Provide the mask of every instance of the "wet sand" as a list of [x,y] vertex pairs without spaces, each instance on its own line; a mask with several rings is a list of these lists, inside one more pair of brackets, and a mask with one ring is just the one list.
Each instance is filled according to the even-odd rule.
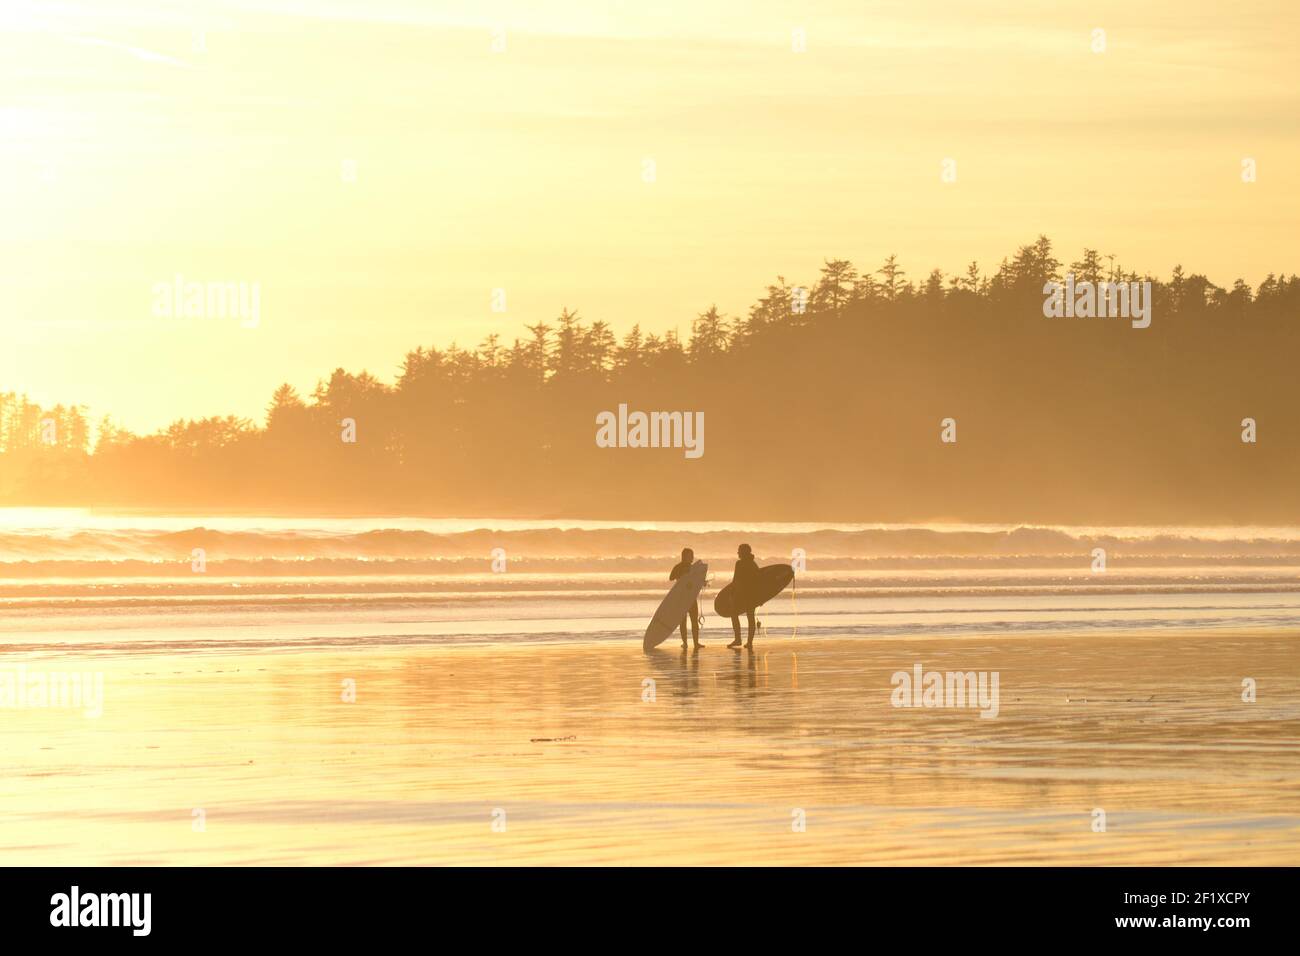
[[[104,713],[97,720],[68,709],[0,709],[0,754],[7,776],[0,827],[0,864],[1300,864],[1300,633],[1274,631],[1173,633],[767,640],[753,656],[727,650],[718,631],[699,654],[680,655],[675,640],[647,657],[635,642],[322,649],[149,654],[147,648],[92,654],[4,655],[1,666],[104,672]],[[923,669],[999,672],[1000,707],[994,720],[976,710],[892,707],[891,674]],[[1257,681],[1258,701],[1242,702],[1242,679]],[[355,681],[356,701],[342,701],[345,680]],[[1105,811],[1105,832],[1094,832],[1095,810]]]

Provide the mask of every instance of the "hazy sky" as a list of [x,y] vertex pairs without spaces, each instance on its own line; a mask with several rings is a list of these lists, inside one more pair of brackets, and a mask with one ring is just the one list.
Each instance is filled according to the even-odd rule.
[[[6,0],[0,5],[0,384],[43,403],[79,402],[143,431],[176,418],[232,412],[260,419],[273,387],[285,380],[306,391],[338,365],[391,379],[405,352],[419,344],[472,346],[494,331],[507,341],[567,306],[622,330],[682,328],[711,303],[741,314],[776,275],[809,282],[826,255],[873,267],[895,251],[911,277],[996,262],[1041,232],[1052,236],[1067,263],[1087,243],[1133,267],[1165,274],[1178,260],[1222,283],[1300,269],[1300,60],[1294,2],[860,2],[417,2],[413,0],[250,0],[232,3]],[[253,330],[228,319],[161,319],[152,315],[153,287],[181,273],[187,280],[261,283],[261,323]],[[1257,160],[1258,182],[1241,182],[1242,158]],[[941,182],[943,159],[956,159],[957,182]],[[490,310],[496,287],[506,289],[506,313]],[[1106,52],[1092,52],[1093,29],[1105,29]],[[792,50],[794,30],[806,31],[806,53]]]

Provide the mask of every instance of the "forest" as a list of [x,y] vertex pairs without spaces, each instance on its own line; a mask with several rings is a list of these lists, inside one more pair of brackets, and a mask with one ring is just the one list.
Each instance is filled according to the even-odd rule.
[[[873,271],[831,258],[804,284],[777,277],[742,317],[710,307],[693,317],[686,332],[615,328],[570,309],[526,325],[508,342],[493,333],[472,349],[453,343],[419,345],[405,355],[394,381],[338,367],[305,395],[286,383],[270,394],[263,422],[230,416],[176,421],[153,434],[136,435],[80,407],[39,408],[17,393],[0,393],[0,504],[230,511],[727,520],[980,521],[1119,524],[1300,523],[1300,390],[1296,386],[1300,278],[1269,273],[1256,289],[1239,279],[1227,288],[1177,266],[1166,279],[1137,273],[1089,248],[1072,262],[1059,261],[1048,238],[1041,236],[987,271],[974,262],[961,274],[909,276],[894,255]],[[619,405],[705,414],[708,452],[695,460],[670,449],[597,447],[596,416]],[[1122,320],[1043,317],[1043,287],[1068,273],[1077,280],[1150,282],[1153,322],[1141,330]],[[940,442],[940,422],[954,420],[956,442]],[[1257,441],[1241,441],[1246,418],[1256,421]],[[354,422],[355,441],[343,441],[344,419]]]

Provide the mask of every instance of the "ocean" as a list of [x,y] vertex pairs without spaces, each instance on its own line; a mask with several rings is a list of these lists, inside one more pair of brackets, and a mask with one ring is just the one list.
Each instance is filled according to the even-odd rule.
[[1300,625],[1300,528],[1099,528],[939,523],[907,525],[573,521],[474,518],[276,517],[101,513],[76,509],[0,509],[0,637],[10,649],[38,653],[73,645],[84,651],[177,650],[508,642],[637,641],[668,585],[667,572],[685,546],[710,565],[710,584],[702,597],[706,634],[730,634],[730,622],[712,618],[711,598],[730,578],[736,543],[750,542],[761,563],[797,563],[796,584],[759,611],[767,634],[806,638],[1231,628],[1288,628]]

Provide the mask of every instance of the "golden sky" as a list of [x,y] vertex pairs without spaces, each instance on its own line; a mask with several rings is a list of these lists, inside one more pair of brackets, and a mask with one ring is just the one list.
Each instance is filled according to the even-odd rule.
[[[268,0],[175,2],[4,0],[0,7],[0,390],[26,391],[37,402],[79,402],[143,431],[179,418],[232,412],[260,419],[272,388],[285,380],[306,391],[337,365],[391,379],[406,350],[420,344],[472,346],[493,331],[509,339],[567,306],[622,330],[682,328],[711,303],[741,314],[777,274],[808,282],[826,255],[874,267],[892,252],[915,279],[934,267],[959,272],[972,258],[989,267],[1040,232],[1052,237],[1067,262],[1086,244],[1163,276],[1178,260],[1222,283],[1300,269],[1295,223],[1300,222],[1300,60],[1294,47],[1300,16],[1293,2],[855,2],[418,2],[414,0]],[[219,319],[160,319],[151,312],[155,283],[186,280],[261,283],[261,320],[256,329]],[[1258,182],[1241,182],[1242,158],[1256,159]],[[940,181],[943,159],[956,159],[957,182]],[[491,311],[492,289],[506,289],[506,312]],[[1092,52],[1093,29],[1105,29],[1106,52]],[[791,49],[795,29],[806,32],[806,52]]]

